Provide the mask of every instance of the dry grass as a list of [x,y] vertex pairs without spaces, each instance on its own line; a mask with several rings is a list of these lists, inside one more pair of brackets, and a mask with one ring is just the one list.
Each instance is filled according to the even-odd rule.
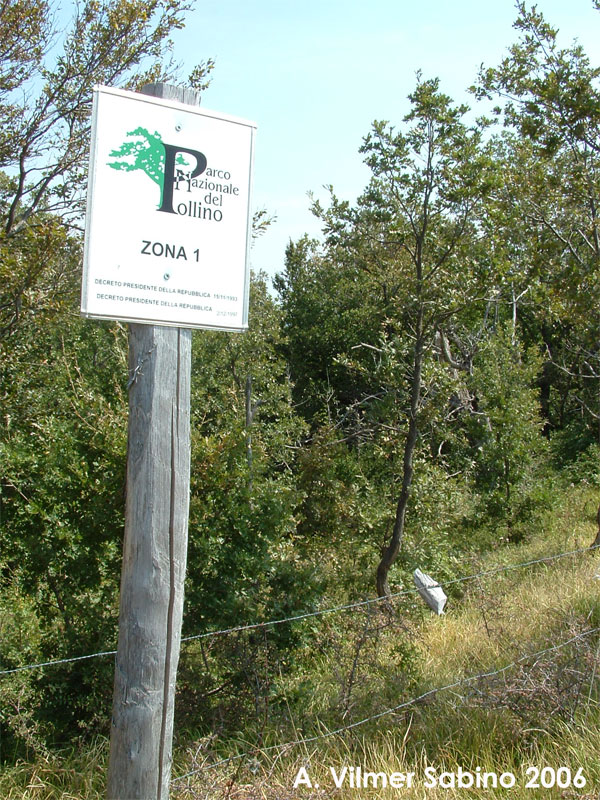
[[0,771],[0,797],[4,800],[104,800],[104,788],[108,748],[108,742],[101,739],[79,751],[60,752],[40,757],[32,762],[19,762]]
[[[555,635],[561,627],[567,639],[573,627],[573,617],[585,617],[585,609],[597,612],[600,601],[600,581],[593,580],[600,564],[600,552],[587,552],[527,568],[502,573],[468,584],[467,595],[459,608],[443,617],[430,617],[425,620],[422,630],[421,649],[424,660],[424,675],[437,682],[507,663],[524,653],[543,647],[549,634]],[[520,563],[587,547],[593,537],[591,523],[582,515],[576,516],[573,508],[584,507],[589,491],[580,491],[571,498],[572,502],[553,518],[542,536],[508,551],[495,551],[485,558],[477,571],[492,569],[501,564]]]
[[[354,741],[352,748],[340,739],[330,740],[325,747],[315,748],[302,754],[287,754],[277,760],[270,760],[265,753],[258,761],[239,764],[236,768],[214,774],[209,771],[174,792],[174,800],[312,800],[371,798],[394,799],[400,796],[409,800],[444,800],[468,797],[511,798],[522,800],[534,798],[552,798],[590,800],[599,798],[600,776],[597,755],[600,739],[597,724],[575,730],[567,729],[553,739],[537,745],[522,762],[516,749],[500,762],[492,744],[483,744],[476,756],[459,758],[440,752],[435,759],[428,758],[425,753],[409,758],[402,742],[390,736]],[[548,767],[553,770],[567,766],[571,771],[571,781],[579,774],[585,779],[585,786],[563,786],[528,788],[525,784],[535,776],[527,769]],[[372,777],[365,786],[351,787],[347,780],[341,788],[336,788],[332,768],[338,776],[344,767],[362,767],[363,772],[381,773],[374,788]],[[401,789],[385,784],[382,775],[389,776],[394,772],[413,773],[412,785]],[[489,774],[483,788],[465,789],[466,775],[461,786],[459,780],[460,770],[475,776]],[[498,781],[503,772],[514,775],[514,788],[503,788]],[[306,768],[302,778],[309,776],[313,786],[301,784],[294,789],[294,781],[302,768]],[[434,785],[427,768],[432,769],[442,785]],[[492,773],[498,778],[494,789]],[[566,776],[563,770],[560,776],[562,783]],[[443,772],[450,773],[450,777],[442,778]]]

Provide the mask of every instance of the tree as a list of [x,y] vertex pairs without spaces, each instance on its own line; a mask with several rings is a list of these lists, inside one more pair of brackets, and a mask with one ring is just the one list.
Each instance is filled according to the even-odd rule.
[[[12,198],[3,211],[3,227],[6,237],[15,234],[40,210],[56,212],[70,219],[77,219],[82,209],[82,190],[86,175],[92,90],[94,84],[117,85],[135,89],[147,82],[173,80],[176,72],[169,53],[171,45],[168,37],[173,30],[182,27],[191,3],[172,0],[120,0],[90,1],[77,8],[71,25],[63,37],[54,25],[52,7],[44,0],[6,0],[0,10],[0,38],[7,43],[0,55],[0,96],[3,112],[10,124],[4,126],[0,139],[0,168],[10,169]],[[213,64],[209,62],[194,72],[194,85],[198,85]]]
[[[366,342],[376,345],[379,339],[379,332],[386,315],[386,307],[374,286],[369,282],[367,273],[356,263],[354,252],[344,251],[342,247],[319,248],[318,243],[305,237],[287,247],[284,272],[276,276],[274,284],[279,294],[283,313],[281,349],[289,365],[292,378],[294,399],[300,412],[313,428],[318,427],[324,419],[337,421],[338,414],[343,415],[368,392],[369,382],[357,377],[356,371],[349,371],[343,360],[355,345]],[[343,430],[350,433],[347,419]]]
[[468,420],[471,435],[476,443],[475,471],[478,488],[483,489],[488,510],[497,518],[506,522],[511,536],[520,536],[513,531],[516,524],[527,520],[532,489],[535,485],[533,473],[544,442],[540,434],[541,421],[539,395],[536,382],[541,366],[539,355],[534,347],[524,354],[515,326],[510,322],[499,326],[479,346],[478,355],[469,384],[477,400],[477,410]]
[[330,259],[353,260],[355,270],[364,272],[377,288],[385,310],[379,334],[388,362],[402,352],[402,366],[395,369],[397,379],[406,381],[403,388],[396,386],[392,392],[404,405],[400,425],[404,430],[400,489],[391,536],[383,549],[377,572],[377,595],[389,597],[388,573],[400,550],[413,479],[415,455],[425,408],[432,400],[423,396],[424,374],[428,360],[444,358],[455,368],[447,335],[458,327],[458,316],[486,297],[485,290],[491,270],[483,247],[482,204],[493,185],[494,174],[481,127],[463,122],[467,107],[453,105],[450,98],[440,92],[438,80],[419,81],[410,97],[412,108],[404,121],[410,124],[405,133],[397,132],[385,122],[375,123],[362,148],[374,177],[354,208],[333,198],[329,209],[315,208],[323,219]]
[[[20,592],[29,598],[39,633],[39,661],[110,649],[115,642],[122,527],[127,408],[126,381],[127,345],[125,328],[116,324],[91,325],[71,312],[76,286],[60,308],[44,308],[15,335],[0,341],[0,393],[2,409],[2,429],[0,437],[0,499],[2,518],[0,529],[0,596],[10,597]],[[32,726],[43,724],[49,736],[104,724],[111,683],[111,665],[103,659],[96,659],[77,667],[27,676],[27,682],[36,689],[38,708],[33,703],[28,710]],[[0,656],[6,669],[23,663],[25,654],[3,650]],[[17,737],[28,728],[16,714],[14,721]]]
[[600,438],[600,348],[600,329],[596,298],[600,277],[600,241],[598,229],[600,146],[600,68],[592,66],[581,45],[561,48],[557,32],[534,7],[530,9],[520,1],[515,26],[520,35],[498,67],[481,70],[475,93],[480,97],[501,100],[496,112],[504,121],[506,131],[503,140],[506,180],[498,201],[496,221],[500,236],[520,248],[520,271],[524,290],[531,286],[530,307],[524,332],[544,342],[547,358],[541,382],[545,412],[551,427],[564,428],[577,410],[587,426],[588,440],[595,428]]
[[196,631],[206,622],[214,623],[217,618],[224,625],[248,621],[257,614],[266,586],[277,582],[278,576],[274,567],[277,545],[292,532],[296,497],[294,474],[294,448],[304,431],[304,425],[293,409],[287,367],[278,350],[280,336],[278,307],[270,296],[263,276],[257,275],[251,281],[249,329],[243,336],[219,332],[200,332],[194,340],[192,374],[192,460],[189,551],[185,625]]

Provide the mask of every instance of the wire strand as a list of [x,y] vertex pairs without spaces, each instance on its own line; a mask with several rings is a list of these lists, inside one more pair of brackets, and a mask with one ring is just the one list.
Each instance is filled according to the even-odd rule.
[[[493,677],[503,673],[523,662],[563,648],[576,641],[600,631],[600,627],[596,627],[578,634],[563,642],[533,653],[525,654],[509,664],[499,669],[485,672],[463,678],[449,684],[429,690],[416,697],[371,716],[322,734],[295,740],[282,744],[269,746],[260,750],[261,754],[312,743],[340,734],[411,706],[427,698],[444,691],[456,688],[464,684],[485,678]],[[228,757],[188,772],[172,780],[171,784],[178,783],[199,773],[252,755],[252,751]]]
[[117,651],[113,650],[114,651],[104,651],[91,654],[38,663],[36,664],[25,665],[7,670],[0,671],[0,676],[38,668],[80,661],[93,658],[111,655],[115,655]]
[[[409,588],[389,595],[304,613],[284,618],[254,623],[183,637],[180,643],[233,633],[259,629],[342,611],[355,609],[384,601],[419,593],[417,588]],[[506,565],[487,570],[436,584],[443,587],[474,580],[491,575],[548,562],[598,549],[600,545],[582,548],[511,565]],[[0,676],[11,674],[19,672],[112,655],[116,654],[117,650],[111,650],[73,657],[20,666],[15,668],[0,671]]]
[[[349,610],[381,602],[387,600],[418,593],[418,589],[415,587],[387,595],[316,611],[303,613],[295,616],[274,620],[233,627],[221,630],[211,631],[182,638],[182,643],[198,639],[273,626],[345,610]],[[483,577],[502,572],[551,561],[589,551],[596,548],[586,547],[512,565],[507,565],[446,581],[436,583],[442,588],[453,584],[470,581]]]

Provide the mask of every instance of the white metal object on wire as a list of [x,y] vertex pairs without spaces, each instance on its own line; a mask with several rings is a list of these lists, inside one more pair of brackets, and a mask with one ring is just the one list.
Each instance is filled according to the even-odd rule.
[[432,578],[418,569],[415,569],[413,575],[414,582],[420,595],[424,599],[431,609],[439,615],[443,613],[444,607],[447,601],[447,597],[440,585]]

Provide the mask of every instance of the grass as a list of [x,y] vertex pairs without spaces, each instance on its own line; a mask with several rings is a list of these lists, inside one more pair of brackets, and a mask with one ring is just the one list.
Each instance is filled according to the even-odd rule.
[[[238,741],[204,738],[183,744],[175,751],[175,776],[200,768],[198,774],[173,785],[172,800],[253,800],[391,798],[430,800],[469,797],[552,798],[590,800],[600,798],[599,636],[578,640],[576,645],[530,660],[499,675],[434,694],[425,701],[339,734],[329,735],[336,728],[388,709],[427,690],[479,673],[499,669],[526,654],[557,644],[600,624],[600,582],[594,579],[600,564],[600,553],[584,553],[551,562],[501,573],[464,584],[465,593],[442,618],[420,613],[406,626],[403,609],[394,625],[383,614],[368,616],[366,612],[325,618],[312,646],[306,645],[301,673],[273,678],[274,693],[287,698],[259,737],[252,730]],[[105,740],[81,749],[47,755],[0,770],[0,797],[5,800],[97,800],[103,796],[108,746]],[[559,511],[549,514],[542,528],[518,545],[496,548],[473,567],[473,572],[531,560],[589,545],[594,536],[593,513],[598,493],[582,485],[571,489]],[[464,788],[457,784],[459,771],[514,775],[515,787]],[[345,765],[379,773],[377,786],[336,786],[331,768],[339,775]],[[542,770],[546,783],[558,774],[563,785],[576,776],[585,777],[585,785],[525,787],[532,767]],[[412,787],[383,787],[384,777],[394,772],[413,773]],[[281,748],[271,746],[320,733],[319,741]],[[202,769],[225,755],[247,754],[217,768]],[[446,775],[443,786],[429,785],[427,769]],[[293,788],[298,775],[306,780]]]
[[105,777],[108,753],[108,741],[100,739],[80,749],[60,751],[39,756],[33,762],[22,762],[0,769],[0,797],[4,800],[104,800]]
[[[600,798],[598,676],[594,674],[596,690],[590,692],[589,680],[598,661],[598,636],[524,664],[490,680],[437,694],[431,700],[368,725],[281,752],[239,745],[237,751],[253,754],[219,769],[202,771],[174,796],[195,800],[222,797],[269,800],[367,797],[446,798],[473,796],[524,798]],[[600,564],[600,554],[588,552],[491,576],[466,585],[466,594],[442,617],[427,615],[410,635],[419,666],[417,682],[410,685],[409,698],[467,676],[498,669],[529,653],[551,647],[600,624],[600,582],[593,580]],[[582,509],[593,508],[597,493],[584,486],[572,489],[560,512],[549,514],[542,529],[520,544],[492,551],[473,568],[473,572],[534,560],[565,551],[588,547],[594,535],[592,511],[582,514]],[[339,772],[343,765],[361,765],[372,772],[416,772],[412,789],[335,787],[329,767]],[[472,789],[426,786],[426,767],[455,774],[459,769],[515,775],[515,788]],[[315,734],[317,726],[307,731],[309,718],[326,718],[326,697],[331,697],[336,669],[349,654],[337,649],[335,666],[325,652],[313,654],[312,669],[321,673],[301,722],[304,735]],[[381,711],[381,688],[371,662],[364,691],[348,721]],[[546,768],[545,782],[561,767],[560,780],[583,774],[586,786],[527,787],[527,768]],[[389,663],[397,628],[379,635],[376,646],[381,658]],[[183,772],[210,763],[211,753],[190,750]],[[308,769],[314,788],[303,784],[293,789],[294,779],[302,765]],[[394,704],[392,697],[386,696],[387,708]],[[343,630],[346,640],[352,627]]]
[[[401,796],[412,800],[473,797],[501,798],[509,796],[518,800],[534,797],[547,798],[597,798],[600,776],[597,755],[600,738],[597,715],[587,726],[564,726],[551,738],[542,739],[523,757],[517,746],[500,758],[492,740],[481,742],[477,754],[458,754],[441,750],[431,759],[423,749],[418,754],[411,750],[406,740],[392,736],[364,737],[349,742],[340,738],[332,738],[322,747],[287,754],[282,758],[271,758],[265,753],[255,761],[249,761],[219,772],[206,771],[202,778],[175,792],[177,800],[208,800],[216,797],[237,800],[277,800],[373,797],[386,799]],[[342,769],[360,766],[364,772],[381,773],[375,786],[373,778],[359,788],[348,786],[348,778],[342,787],[336,788],[331,768],[341,777]],[[399,789],[385,784],[383,776],[390,776],[393,772],[413,773],[412,786]],[[498,779],[503,773],[514,777],[514,788],[503,788],[497,779],[495,789],[492,774]],[[464,776],[462,786],[459,777],[461,770],[474,776],[472,791],[465,787],[469,776]],[[541,783],[540,776],[531,770],[542,772],[546,785],[527,787],[527,781]],[[556,773],[563,786],[547,787],[548,782],[556,779]],[[479,774],[487,789],[477,788],[475,780]],[[570,770],[570,786],[563,785],[568,781],[567,765]],[[303,780],[295,789],[293,781]]]

